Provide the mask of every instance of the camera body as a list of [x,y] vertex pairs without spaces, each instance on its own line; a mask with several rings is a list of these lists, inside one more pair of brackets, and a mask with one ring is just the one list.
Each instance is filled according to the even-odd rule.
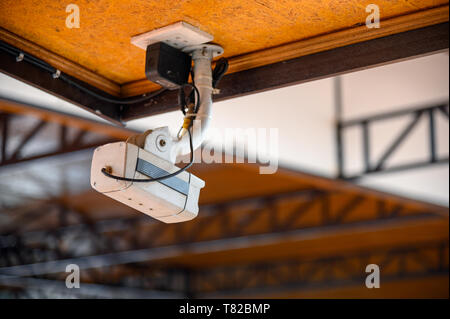
[[134,182],[118,180],[107,176],[102,173],[102,168],[106,168],[110,173],[120,177],[139,179],[155,178],[168,175],[179,170],[173,163],[131,143],[123,142],[105,144],[95,149],[91,169],[91,186],[99,192],[165,223],[174,223],[187,221],[196,217],[199,209],[198,204],[200,189],[205,186],[205,182],[192,174],[184,171],[172,177],[158,181],[150,182]]

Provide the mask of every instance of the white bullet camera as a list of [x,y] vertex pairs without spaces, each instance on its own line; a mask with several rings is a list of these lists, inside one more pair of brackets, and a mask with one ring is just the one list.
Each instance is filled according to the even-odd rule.
[[98,147],[94,152],[91,169],[91,186],[98,191],[137,210],[166,223],[173,223],[187,221],[196,217],[198,213],[198,203],[200,191],[205,185],[204,181],[185,170],[189,165],[181,168],[174,165],[178,156],[190,153],[192,164],[194,150],[201,145],[209,125],[211,114],[213,83],[211,63],[213,57],[224,52],[218,45],[203,44],[183,49],[191,55],[194,63],[193,71],[195,85],[190,84],[195,90],[195,102],[185,109],[185,117],[183,126],[177,137],[172,138],[167,127],[158,128],[133,137],[126,142],[112,143]]

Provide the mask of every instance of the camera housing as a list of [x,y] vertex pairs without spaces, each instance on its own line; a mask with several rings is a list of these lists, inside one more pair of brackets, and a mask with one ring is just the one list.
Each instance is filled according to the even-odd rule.
[[179,168],[169,161],[133,144],[125,142],[118,142],[104,145],[95,149],[92,161],[91,172],[91,186],[99,192],[137,210],[165,223],[174,223],[187,221],[196,217],[198,213],[198,201],[201,188],[205,187],[205,182],[194,175],[185,171],[172,177],[159,181],[143,183],[117,180],[104,175],[101,170],[106,167],[109,172],[116,176],[137,179],[146,179],[164,176],[179,170]]

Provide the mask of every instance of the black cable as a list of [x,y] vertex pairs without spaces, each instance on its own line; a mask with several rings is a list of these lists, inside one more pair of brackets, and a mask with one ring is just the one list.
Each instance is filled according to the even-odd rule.
[[[190,162],[186,165],[177,171],[173,173],[163,176],[155,178],[147,179],[140,179],[128,178],[114,175],[109,173],[106,168],[102,168],[101,171],[105,176],[118,180],[132,182],[150,182],[163,180],[177,175],[184,171],[190,167],[191,167],[194,161],[194,153],[192,137],[191,130],[193,121],[188,127],[187,131],[189,135],[190,153]],[[189,83],[185,83],[180,87],[179,100],[181,107],[181,109],[184,115],[186,114],[184,107],[186,106],[186,102],[184,88],[188,86],[193,88],[192,92],[196,92],[194,93],[197,94],[197,99],[195,108],[195,113],[197,112],[199,107],[200,101],[200,94],[197,87],[193,84]]]
[[[151,98],[167,90],[163,88],[146,96],[133,99],[122,100],[105,97],[96,93],[72,80],[55,68],[43,61],[31,55],[29,55],[1,41],[0,44],[0,49],[14,56],[18,57],[22,54],[22,60],[24,60],[47,71],[53,75],[58,75],[54,78],[58,78],[77,88],[86,93],[106,102],[117,104],[131,104],[141,102]],[[100,169],[104,175],[117,180],[135,182],[150,182],[163,180],[177,175],[191,167],[194,161],[194,151],[191,131],[192,123],[187,130],[189,135],[190,151],[190,162],[176,172],[160,177],[148,179],[139,179],[127,178],[110,174],[105,168]],[[183,91],[185,86],[189,86],[193,88],[193,92],[197,95],[197,102],[195,108],[195,113],[197,112],[200,104],[200,94],[197,88],[194,84],[186,83],[179,89]],[[186,101],[183,93],[183,100],[179,103],[186,106]],[[182,108],[184,115],[186,111]],[[16,61],[20,62],[21,60]]]
[[81,90],[88,94],[97,98],[103,101],[115,104],[132,104],[142,102],[149,99],[154,97],[160,94],[166,90],[167,89],[163,88],[148,95],[141,97],[128,100],[123,100],[108,98],[96,93],[81,85],[73,81],[64,75],[62,74],[58,77],[60,78],[69,84],[76,87]]
[[129,178],[113,175],[108,172],[107,172],[106,168],[102,168],[101,172],[106,176],[117,180],[132,182],[150,182],[159,181],[176,176],[190,167],[191,167],[194,161],[194,153],[193,146],[192,135],[190,131],[191,127],[189,127],[187,131],[188,131],[190,143],[190,162],[186,165],[177,171],[173,173],[163,176],[155,178],[147,179],[139,179]]
[[190,100],[193,92],[197,95],[196,104],[194,109],[194,113],[197,113],[199,108],[200,102],[200,94],[198,88],[192,83],[185,83],[180,87],[179,92],[178,101],[179,99],[180,108],[184,116],[185,114],[186,116],[186,108],[188,104],[188,102],[186,102],[186,95],[184,89],[187,85],[193,89],[189,95]]
[[[195,96],[196,92],[193,91],[195,90],[192,90],[189,96],[189,102],[191,103],[195,103]],[[196,89],[195,82],[195,77],[194,70],[191,66],[191,72],[190,70],[192,82],[193,87]],[[197,91],[197,96],[198,100],[197,101],[199,100],[200,96],[198,92],[198,90],[195,91]],[[199,111],[198,110],[198,101],[197,104],[195,108],[196,109],[195,112]]]
[[184,89],[180,88],[178,94],[178,103],[180,107],[180,109],[184,116],[185,114],[186,116],[186,100],[185,93]]
[[[88,94],[108,103],[119,104],[123,105],[128,104],[132,104],[142,102],[152,98],[160,94],[166,90],[165,87],[159,90],[143,96],[135,98],[129,99],[122,99],[109,98],[101,95],[93,91],[88,88],[83,86],[72,80],[69,77],[62,73],[61,73],[56,77]],[[25,53],[3,42],[0,42],[0,49],[12,55],[18,57],[21,53],[23,56],[23,60],[28,62],[52,74],[56,74],[58,70],[45,62],[31,55]]]
[[217,61],[214,69],[212,73],[213,80],[212,83],[213,87],[216,88],[219,82],[224,75],[227,71],[229,66],[228,60],[227,59],[222,57]]

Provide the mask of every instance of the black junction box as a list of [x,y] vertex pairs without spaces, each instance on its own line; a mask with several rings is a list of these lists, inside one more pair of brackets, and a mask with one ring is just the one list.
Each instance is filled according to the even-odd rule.
[[145,70],[146,76],[149,80],[158,84],[167,89],[176,89],[188,82],[189,73],[191,68],[191,57],[190,55],[168,45],[162,42],[158,42],[147,47],[146,54],[146,59]]

